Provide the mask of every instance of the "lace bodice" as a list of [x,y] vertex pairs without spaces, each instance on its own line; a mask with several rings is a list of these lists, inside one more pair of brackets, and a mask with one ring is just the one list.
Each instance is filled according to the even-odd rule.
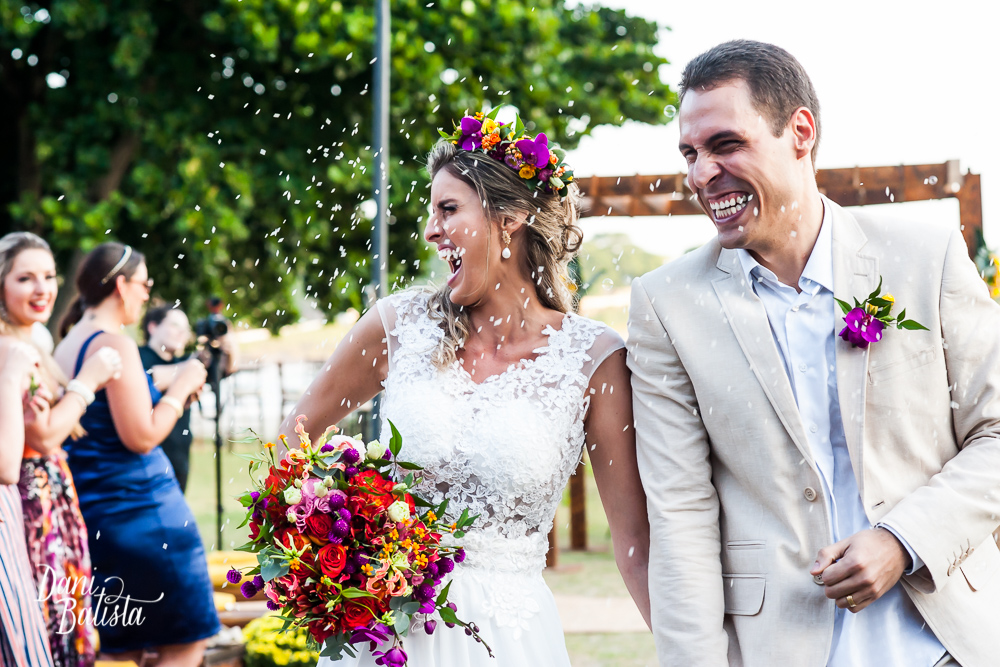
[[[522,362],[477,384],[459,362],[442,371],[431,363],[431,352],[444,332],[427,314],[428,293],[406,290],[378,303],[387,335],[389,364],[383,413],[403,435],[403,457],[424,467],[421,492],[434,503],[449,497],[453,508],[465,508],[480,516],[464,541],[469,551],[469,563],[486,558],[493,569],[543,569],[546,539],[565,485],[578,464],[584,443],[584,421],[590,402],[588,387],[592,373],[610,354],[624,346],[620,337],[605,324],[567,313],[559,330],[547,326],[548,345],[534,350],[536,357]],[[491,546],[477,554],[476,543],[488,541]],[[382,441],[388,440],[388,425],[383,422]]]

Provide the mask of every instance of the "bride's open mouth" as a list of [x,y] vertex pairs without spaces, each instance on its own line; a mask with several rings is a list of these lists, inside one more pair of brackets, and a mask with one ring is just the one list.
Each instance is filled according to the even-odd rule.
[[726,224],[734,221],[750,203],[753,199],[753,195],[745,192],[731,192],[722,196],[710,199],[708,201],[714,221],[718,224]]
[[449,263],[450,273],[447,280],[448,285],[452,284],[461,269],[462,263],[462,257],[465,253],[464,249],[447,247],[445,248],[439,248],[438,253],[439,258]]

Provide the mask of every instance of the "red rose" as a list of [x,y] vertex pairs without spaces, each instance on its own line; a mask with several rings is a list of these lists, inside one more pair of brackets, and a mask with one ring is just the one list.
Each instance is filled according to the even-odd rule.
[[370,609],[363,603],[351,599],[345,606],[344,612],[345,626],[351,629],[366,626],[370,621],[374,619],[374,615]]
[[333,519],[328,515],[320,513],[314,513],[306,519],[306,531],[310,536],[326,540],[333,528]]
[[328,544],[319,550],[317,557],[319,568],[324,575],[334,578],[341,574],[346,564],[347,556],[346,550],[342,545]]

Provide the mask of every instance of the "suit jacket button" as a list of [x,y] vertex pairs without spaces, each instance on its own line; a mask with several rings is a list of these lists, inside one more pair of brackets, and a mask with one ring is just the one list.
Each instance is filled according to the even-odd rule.
[[817,498],[817,492],[811,487],[806,487],[803,492],[805,499],[810,502],[814,502]]

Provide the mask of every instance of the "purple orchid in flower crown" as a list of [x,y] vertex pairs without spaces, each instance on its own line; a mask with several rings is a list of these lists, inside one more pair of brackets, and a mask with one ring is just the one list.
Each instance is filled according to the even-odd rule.
[[460,126],[462,138],[459,145],[464,150],[473,150],[479,146],[482,139],[482,122],[473,117],[466,116],[460,121]]
[[865,349],[872,343],[879,342],[882,338],[885,327],[895,325],[896,329],[917,330],[928,330],[925,326],[913,320],[905,319],[906,309],[902,310],[897,318],[890,315],[896,301],[892,294],[881,295],[882,281],[881,276],[878,286],[862,303],[855,298],[853,307],[848,303],[839,299],[834,299],[845,314],[845,326],[838,335],[854,347]]
[[549,165],[550,155],[547,138],[544,133],[539,133],[535,139],[521,139],[515,143],[516,148],[521,152],[525,159],[525,163],[534,166],[539,169],[543,169]]

